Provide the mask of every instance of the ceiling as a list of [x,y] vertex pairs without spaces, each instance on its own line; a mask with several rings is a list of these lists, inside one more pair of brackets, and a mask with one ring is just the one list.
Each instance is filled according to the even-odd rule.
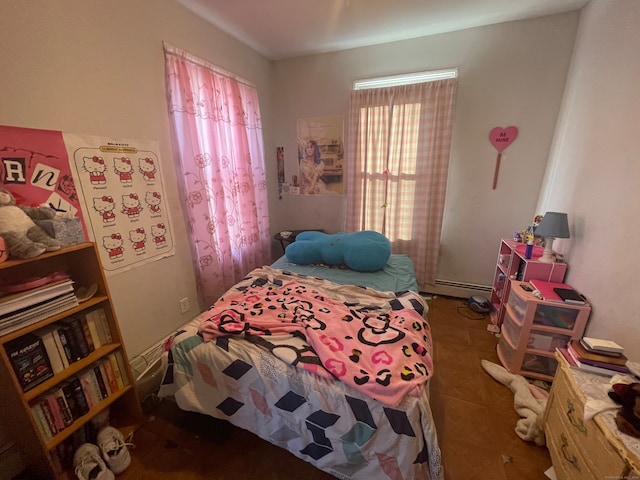
[[272,60],[366,46],[448,32],[474,27],[577,10],[583,7],[589,0],[176,0],[199,16]]

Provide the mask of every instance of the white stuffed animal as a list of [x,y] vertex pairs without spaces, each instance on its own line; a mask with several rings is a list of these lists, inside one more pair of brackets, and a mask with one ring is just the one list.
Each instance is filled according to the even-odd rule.
[[48,207],[27,207],[17,206],[14,196],[6,188],[0,188],[0,235],[4,240],[10,256],[23,259],[37,256],[46,251],[53,251],[61,249],[62,243],[48,235],[42,228],[35,224],[34,219],[40,220],[49,219],[55,217],[55,211]]

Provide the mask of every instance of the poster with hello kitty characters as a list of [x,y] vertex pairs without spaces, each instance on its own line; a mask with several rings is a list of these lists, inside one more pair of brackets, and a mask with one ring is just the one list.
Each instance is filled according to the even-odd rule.
[[64,134],[65,142],[67,146],[69,159],[83,208],[85,221],[92,236],[98,247],[105,272],[111,275],[175,254],[175,247],[160,167],[159,145],[152,141],[116,140],[99,137]]

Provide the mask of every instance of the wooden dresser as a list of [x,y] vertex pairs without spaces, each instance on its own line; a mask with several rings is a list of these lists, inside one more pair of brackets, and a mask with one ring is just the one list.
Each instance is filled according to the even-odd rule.
[[543,421],[547,444],[558,480],[611,479],[640,479],[640,440],[619,432],[615,424],[616,409],[603,411],[587,421],[583,421],[587,400],[607,399],[610,378],[591,374],[571,368],[560,354],[556,354],[558,369],[555,376]]

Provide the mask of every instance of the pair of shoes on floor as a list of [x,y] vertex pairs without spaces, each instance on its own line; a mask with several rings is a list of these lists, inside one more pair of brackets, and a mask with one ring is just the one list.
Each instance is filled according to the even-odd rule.
[[131,457],[128,448],[131,444],[125,443],[123,435],[114,427],[108,426],[102,429],[98,432],[96,440],[98,445],[87,443],[81,445],[77,450],[74,456],[74,461],[75,473],[79,480],[114,480],[114,474],[119,474],[128,468],[131,461]]

